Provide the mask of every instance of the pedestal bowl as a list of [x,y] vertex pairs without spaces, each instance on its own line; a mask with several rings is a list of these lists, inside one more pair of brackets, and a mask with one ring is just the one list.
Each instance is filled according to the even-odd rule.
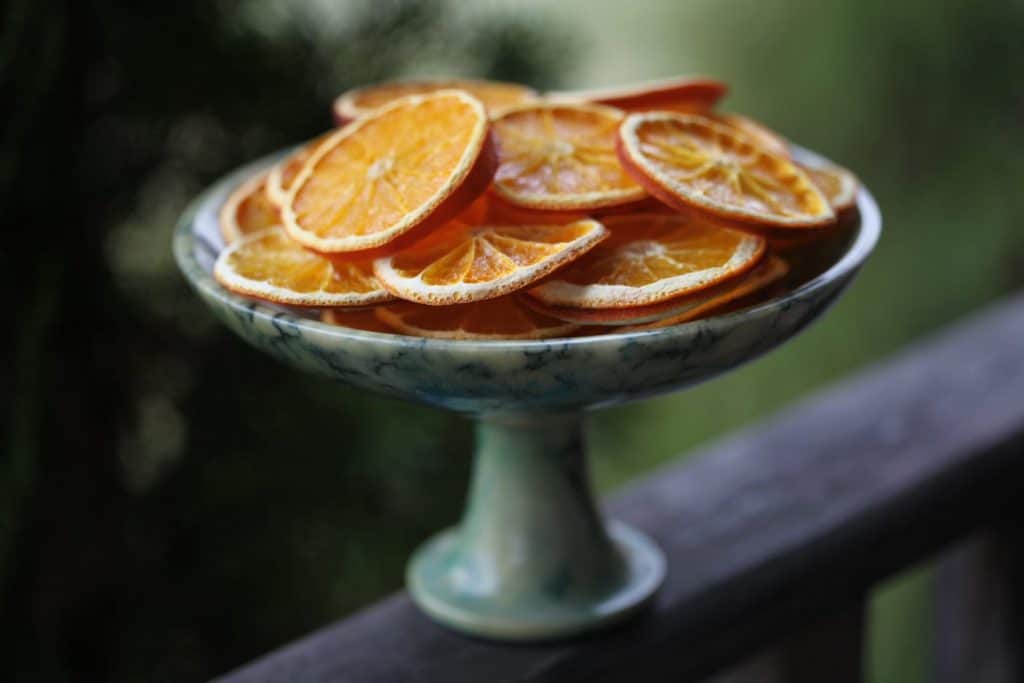
[[[424,543],[408,564],[407,586],[414,601],[435,620],[468,634],[502,640],[544,640],[575,635],[624,619],[653,599],[667,571],[664,555],[646,535],[621,523],[603,521],[589,482],[583,434],[584,415],[589,411],[679,390],[716,377],[775,348],[816,320],[849,284],[877,242],[881,228],[880,212],[867,189],[858,195],[859,220],[838,257],[819,274],[777,298],[744,309],[657,330],[534,341],[472,341],[428,339],[350,329],[323,323],[311,315],[247,299],[224,289],[210,275],[222,243],[217,224],[217,210],[233,186],[280,158],[276,155],[231,173],[204,192],[183,215],[174,235],[174,253],[183,274],[215,315],[245,341],[286,363],[361,388],[462,413],[476,420],[477,444],[469,496],[461,523]],[[800,149],[797,158],[809,163],[821,158]]]

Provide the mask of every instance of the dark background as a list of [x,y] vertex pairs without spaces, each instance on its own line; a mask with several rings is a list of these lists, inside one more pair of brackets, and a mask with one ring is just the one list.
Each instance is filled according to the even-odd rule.
[[[7,0],[0,5],[0,85],[3,95],[0,197],[6,239],[0,253],[0,285],[7,294],[0,375],[0,678],[19,681],[194,681],[221,673],[399,587],[405,557],[424,536],[455,520],[462,501],[472,437],[465,421],[441,412],[373,397],[293,372],[250,349],[218,327],[185,285],[170,257],[170,230],[189,199],[220,174],[246,160],[310,137],[330,125],[329,102],[340,90],[374,80],[418,74],[483,76],[522,81],[540,88],[589,86],[693,72],[709,73],[733,83],[725,108],[750,114],[854,169],[876,193],[887,221],[883,242],[851,294],[816,328],[767,359],[704,388],[600,414],[590,428],[599,484],[605,491],[701,442],[783,405],[1024,283],[1024,2],[779,0],[584,2],[241,0],[128,3],[109,0]],[[926,678],[928,572],[918,571],[882,589],[872,605],[871,680],[903,683]]]

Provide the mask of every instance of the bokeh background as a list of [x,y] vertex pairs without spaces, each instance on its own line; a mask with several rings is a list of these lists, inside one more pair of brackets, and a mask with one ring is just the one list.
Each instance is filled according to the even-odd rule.
[[[387,77],[458,74],[521,80],[542,89],[592,86],[694,72],[722,77],[734,86],[724,108],[747,113],[854,169],[877,194],[887,225],[880,248],[853,289],[821,324],[765,360],[697,390],[601,413],[590,428],[599,486],[606,492],[699,444],[787,405],[1024,283],[1024,39],[1024,3],[914,0],[655,0],[611,1],[205,0],[129,4],[111,0],[5,0],[0,6],[0,81],[4,93],[0,185],[5,241],[0,253],[0,282],[6,295],[0,389],[0,623],[5,681],[196,681],[224,672],[400,587],[404,559],[420,539],[457,518],[467,477],[472,434],[466,421],[434,410],[398,403],[297,374],[243,345],[215,324],[177,274],[169,249],[172,226],[191,196],[238,163],[312,136],[329,126],[329,101],[342,89]],[[922,567],[883,586],[873,595],[869,655],[872,682],[912,683],[929,677],[928,567]]]

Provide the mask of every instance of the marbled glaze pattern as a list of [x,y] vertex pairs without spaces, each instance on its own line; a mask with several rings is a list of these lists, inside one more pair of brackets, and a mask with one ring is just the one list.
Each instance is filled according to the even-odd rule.
[[875,244],[880,232],[880,217],[874,201],[865,190],[860,196],[861,225],[846,254],[828,271],[785,296],[750,309],[658,330],[558,340],[518,342],[473,342],[425,339],[339,328],[289,311],[232,294],[216,283],[209,272],[221,243],[216,224],[216,210],[230,189],[244,177],[273,163],[271,158],[242,169],[214,185],[184,215],[175,233],[174,251],[183,273],[220,319],[246,341],[285,362],[363,388],[470,414],[513,414],[595,408],[656,395],[696,384],[762,355],[803,329],[826,309],[844,289]]

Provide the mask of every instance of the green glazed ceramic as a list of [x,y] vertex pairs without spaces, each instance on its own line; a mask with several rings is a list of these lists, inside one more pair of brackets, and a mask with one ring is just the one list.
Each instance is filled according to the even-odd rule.
[[[625,618],[651,602],[667,571],[664,555],[648,537],[626,525],[603,520],[588,479],[583,432],[584,411],[681,389],[715,377],[778,346],[814,321],[848,285],[877,242],[882,225],[878,208],[866,189],[857,197],[861,221],[845,250],[825,272],[779,298],[746,309],[659,330],[537,341],[447,341],[362,331],[325,324],[303,313],[239,297],[219,286],[211,276],[213,262],[222,246],[216,212],[233,186],[279,159],[280,154],[232,173],[207,190],[186,212],[175,232],[174,253],[182,272],[218,318],[250,344],[289,364],[356,386],[466,414],[477,419],[477,451],[467,507],[460,525],[429,540],[412,556],[406,582],[415,602],[437,621],[468,634],[502,640],[544,640],[576,635]],[[821,160],[807,151],[797,151],[802,162]]]

